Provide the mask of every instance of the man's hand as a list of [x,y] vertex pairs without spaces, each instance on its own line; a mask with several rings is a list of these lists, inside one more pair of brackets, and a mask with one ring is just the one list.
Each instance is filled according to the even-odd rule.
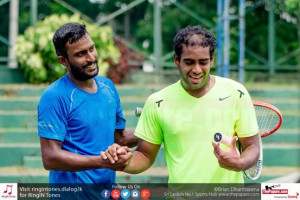
[[100,155],[103,160],[107,160],[110,162],[110,166],[108,168],[112,169],[113,170],[122,170],[128,165],[130,158],[131,160],[132,154],[131,149],[126,146],[121,146],[116,143],[110,146],[109,146],[105,152],[101,152]]
[[214,148],[214,153],[217,159],[218,159],[219,165],[223,168],[236,171],[242,171],[243,169],[243,161],[241,158],[240,152],[237,150],[236,146],[237,136],[234,136],[231,141],[231,145],[229,149],[227,150],[222,150],[219,146],[220,144],[213,141],[212,144]]

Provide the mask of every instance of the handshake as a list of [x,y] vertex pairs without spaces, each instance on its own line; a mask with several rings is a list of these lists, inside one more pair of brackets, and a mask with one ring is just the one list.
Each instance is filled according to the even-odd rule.
[[106,163],[108,165],[107,168],[118,171],[123,171],[129,163],[133,155],[132,151],[129,147],[125,146],[121,146],[115,143],[107,148],[107,150],[105,151],[100,152],[100,156]]

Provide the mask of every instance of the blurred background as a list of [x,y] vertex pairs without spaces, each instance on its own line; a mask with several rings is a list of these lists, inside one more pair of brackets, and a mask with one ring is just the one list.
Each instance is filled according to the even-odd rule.
[[[256,182],[300,182],[300,92],[299,88],[300,68],[300,0],[216,0],[210,1],[174,0],[35,0],[0,0],[1,21],[0,38],[0,154],[2,158],[0,162],[0,182],[37,183],[48,183],[48,172],[43,169],[40,153],[39,139],[37,135],[36,124],[37,118],[36,109],[41,95],[47,85],[65,74],[65,69],[57,62],[52,40],[55,30],[64,23],[75,22],[85,23],[98,51],[101,74],[111,79],[117,86],[126,118],[128,128],[135,128],[138,119],[134,115],[135,106],[142,107],[147,97],[152,93],[178,80],[179,76],[173,61],[173,38],[179,29],[192,25],[200,25],[215,34],[217,38],[217,49],[215,55],[215,64],[211,73],[221,76],[231,78],[245,84],[253,99],[268,102],[278,107],[283,113],[283,125],[277,133],[263,139],[264,147],[264,161],[263,174]],[[118,173],[118,182],[156,183],[167,182],[168,177],[163,146],[153,167],[140,175],[130,175]]]

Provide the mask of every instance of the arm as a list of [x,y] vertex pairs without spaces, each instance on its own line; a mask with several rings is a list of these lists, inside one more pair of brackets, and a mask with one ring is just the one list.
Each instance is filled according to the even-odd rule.
[[67,151],[62,149],[62,142],[60,141],[43,138],[41,136],[40,140],[42,155],[43,164],[45,169],[49,170],[70,171],[79,171],[91,169],[104,168],[109,168],[113,170],[122,170],[127,164],[128,159],[132,156],[131,151],[124,155],[120,155],[118,161],[113,165],[110,164],[109,160],[104,160],[99,156],[89,156],[81,155]]
[[258,135],[243,138],[239,138],[242,148],[242,154],[240,154],[236,147],[236,143],[237,137],[234,137],[231,142],[231,147],[227,150],[223,150],[219,147],[219,143],[214,142],[213,140],[212,144],[214,148],[214,153],[218,160],[220,166],[227,169],[237,171],[242,171],[247,169],[254,165],[257,160],[259,156],[259,150]]
[[138,142],[138,138],[135,136],[134,135],[134,129],[128,130],[120,129],[116,129],[114,135],[115,139],[115,143],[119,144],[121,146],[135,147],[136,146]]
[[258,134],[256,135],[251,137],[239,138],[240,143],[242,148],[242,151],[241,158],[243,162],[243,169],[241,170],[245,170],[248,169],[253,166],[258,159],[259,157],[260,152],[259,139],[260,136]]
[[135,174],[140,173],[148,169],[154,162],[158,152],[160,148],[160,145],[153,144],[140,139],[138,143],[138,145],[135,151],[134,152],[132,157],[128,164],[123,171],[131,174]]
[[[150,167],[154,162],[157,154],[160,148],[160,145],[156,145],[145,141],[141,139],[140,139],[137,147],[133,154],[133,155],[129,161],[128,165],[126,167],[123,171],[128,173],[135,174],[140,173],[144,171]],[[111,145],[105,152],[101,152],[100,154],[103,160],[110,160],[110,161],[113,165],[120,157],[122,155],[127,151],[124,147],[119,146],[118,144]]]

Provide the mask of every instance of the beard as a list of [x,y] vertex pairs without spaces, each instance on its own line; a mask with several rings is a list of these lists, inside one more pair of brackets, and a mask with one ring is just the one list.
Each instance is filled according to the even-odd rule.
[[[79,66],[75,64],[69,63],[70,71],[74,78],[79,81],[85,81],[89,79],[93,78],[97,75],[99,71],[98,60],[95,60],[97,61],[87,63],[86,65],[80,66]],[[96,68],[95,72],[91,74],[84,71],[84,69],[93,64],[96,64]]]

